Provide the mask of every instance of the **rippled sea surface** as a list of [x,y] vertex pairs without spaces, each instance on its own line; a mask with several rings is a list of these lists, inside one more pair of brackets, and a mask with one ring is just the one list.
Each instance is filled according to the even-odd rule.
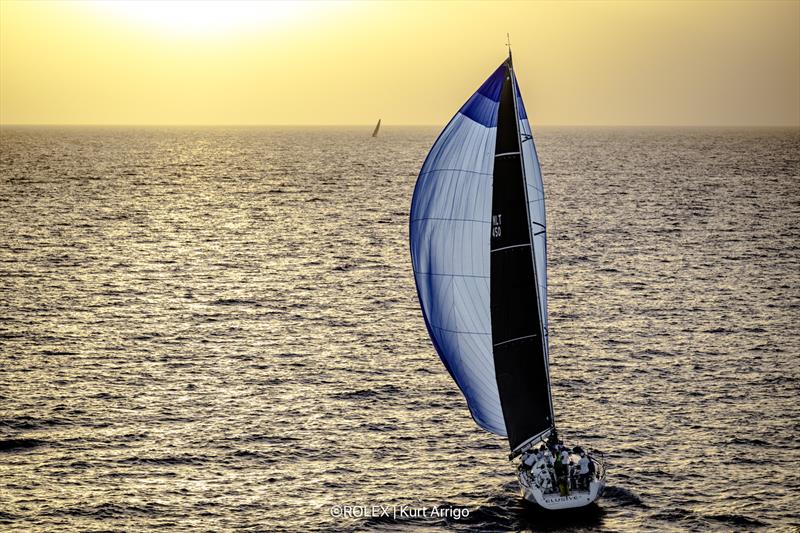
[[[475,427],[463,399],[432,348],[418,307],[409,258],[407,216],[416,174],[439,128],[385,128],[375,140],[366,128],[2,128],[0,142],[0,529],[13,531],[188,530],[499,531],[523,529],[581,531],[796,530],[800,521],[800,130],[542,129],[536,132],[548,201],[553,395],[558,424],[566,441],[600,449],[610,464],[607,493],[596,508],[555,515],[538,512],[520,501],[506,442]],[[332,505],[459,506],[470,510],[463,518],[331,517]]]

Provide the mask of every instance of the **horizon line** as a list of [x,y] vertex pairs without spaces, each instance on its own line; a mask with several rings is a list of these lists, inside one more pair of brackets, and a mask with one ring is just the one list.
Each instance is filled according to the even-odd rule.
[[[308,124],[264,123],[253,124],[243,123],[0,123],[0,128],[9,127],[240,127],[244,128],[251,127],[255,128],[262,127],[364,127],[375,128],[373,123]],[[533,127],[591,128],[595,127],[600,128],[795,128],[800,128],[800,123],[794,124],[557,124],[550,123],[537,125]],[[381,127],[444,127],[444,123],[440,124],[426,123],[406,123],[386,124],[382,123]]]

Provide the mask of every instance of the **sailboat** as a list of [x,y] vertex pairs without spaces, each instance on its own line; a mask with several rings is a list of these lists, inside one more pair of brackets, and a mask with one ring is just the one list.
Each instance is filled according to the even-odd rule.
[[372,136],[373,138],[378,136],[378,134],[380,127],[381,123],[381,119],[379,119],[376,125],[372,134]]
[[[410,210],[410,250],[418,296],[429,335],[440,358],[465,397],[474,422],[486,431],[508,438],[511,460],[519,458],[518,474],[521,496],[548,510],[583,507],[599,499],[605,486],[605,464],[598,453],[566,448],[557,440],[549,373],[546,253],[546,223],[543,181],[531,128],[517,82],[509,45],[509,55],[452,118],[436,140],[419,172]],[[587,465],[579,486],[569,477],[555,476],[553,463],[561,460],[565,449],[570,461]]]

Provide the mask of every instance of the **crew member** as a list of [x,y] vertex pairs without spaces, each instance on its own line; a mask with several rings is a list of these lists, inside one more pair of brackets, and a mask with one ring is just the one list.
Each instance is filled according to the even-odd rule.
[[579,482],[581,487],[588,490],[589,486],[590,478],[590,461],[585,452],[581,452],[581,457],[578,462],[579,474]]

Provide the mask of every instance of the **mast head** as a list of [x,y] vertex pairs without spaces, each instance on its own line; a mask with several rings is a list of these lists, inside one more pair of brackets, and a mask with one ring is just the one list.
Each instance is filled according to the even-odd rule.
[[511,34],[507,33],[507,45],[506,43],[508,50],[508,62],[510,66],[512,62],[512,56],[510,39],[510,35]]

